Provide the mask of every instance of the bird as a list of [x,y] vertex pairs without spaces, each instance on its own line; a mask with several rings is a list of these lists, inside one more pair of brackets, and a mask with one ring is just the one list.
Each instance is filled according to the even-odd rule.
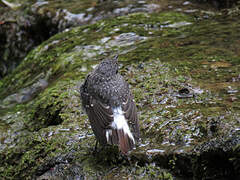
[[82,103],[83,108],[88,116],[90,123],[92,129],[97,141],[102,145],[117,145],[122,153],[126,155],[134,148],[139,140],[140,136],[139,124],[136,105],[134,101],[133,96],[130,90],[129,85],[124,79],[118,71],[118,56],[106,58],[96,66],[92,72],[88,74],[80,88],[80,95]]

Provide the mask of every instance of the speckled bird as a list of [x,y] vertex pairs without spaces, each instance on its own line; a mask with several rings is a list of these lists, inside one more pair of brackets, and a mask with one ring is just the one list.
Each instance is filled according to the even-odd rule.
[[87,114],[90,121],[91,126],[94,133],[98,142],[103,145],[109,144],[112,145],[118,145],[122,153],[126,154],[135,147],[136,143],[139,139],[140,133],[136,106],[134,102],[133,97],[130,91],[128,84],[118,72],[118,64],[117,57],[110,59],[106,59],[101,62],[90,74],[88,74],[83,84],[80,89],[82,104]]

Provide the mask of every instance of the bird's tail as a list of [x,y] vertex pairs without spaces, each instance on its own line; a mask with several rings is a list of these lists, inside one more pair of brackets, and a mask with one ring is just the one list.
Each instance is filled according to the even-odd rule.
[[135,144],[135,141],[133,136],[128,125],[127,121],[121,108],[122,107],[118,107],[113,109],[113,114],[114,120],[111,124],[111,129],[108,129],[106,132],[106,136],[107,142],[108,144],[112,144],[119,145],[119,147],[121,151],[123,154],[127,154],[127,152],[133,149]]
[[134,139],[127,134],[123,129],[111,129],[111,133],[108,136],[107,140],[108,144],[117,145],[119,145],[120,151],[124,154],[126,154],[134,148],[135,144]]
[[123,154],[128,154],[126,153],[134,148],[134,143],[135,143],[133,139],[129,137],[129,135],[125,133],[123,129],[117,130],[118,132],[119,141],[119,145],[120,149]]

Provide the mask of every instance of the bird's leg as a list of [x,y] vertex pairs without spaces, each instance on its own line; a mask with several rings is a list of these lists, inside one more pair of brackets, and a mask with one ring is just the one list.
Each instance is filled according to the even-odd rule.
[[103,148],[103,146],[102,148],[100,143],[100,149],[98,145],[99,143],[99,141],[97,139],[96,142],[93,152],[93,154],[96,154],[100,152]]
[[96,140],[95,149],[94,147],[94,152],[97,152],[98,140]]

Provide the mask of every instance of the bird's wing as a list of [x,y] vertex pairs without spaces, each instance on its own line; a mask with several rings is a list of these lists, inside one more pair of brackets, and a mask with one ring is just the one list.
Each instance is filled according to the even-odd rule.
[[93,131],[96,136],[96,138],[101,142],[99,143],[105,144],[107,143],[106,136],[106,129],[109,129],[110,127],[111,122],[114,120],[113,117],[113,113],[111,107],[107,105],[102,103],[91,96],[88,108],[86,108],[86,111],[88,115]]
[[132,132],[133,132],[134,137],[135,141],[138,141],[140,134],[138,119],[137,114],[137,109],[134,101],[133,100],[131,93],[129,93],[128,96],[122,104],[122,110],[124,111],[124,115],[127,120]]

